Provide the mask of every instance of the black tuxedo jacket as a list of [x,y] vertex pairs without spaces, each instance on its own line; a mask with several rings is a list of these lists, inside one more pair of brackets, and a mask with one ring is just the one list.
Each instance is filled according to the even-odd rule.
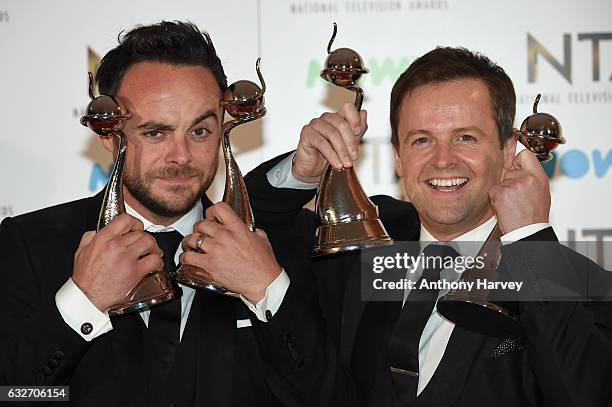
[[[389,339],[400,311],[398,304],[361,301],[359,255],[352,253],[311,260],[306,259],[312,246],[315,226],[313,214],[301,207],[314,196],[314,191],[279,189],[269,185],[266,174],[284,155],[259,166],[247,176],[260,221],[266,224],[268,235],[292,280],[280,310],[269,323],[255,330],[266,363],[303,392],[324,394],[331,405],[348,404],[379,406],[400,406],[392,386],[386,356]],[[416,400],[413,405],[450,406],[599,406],[612,405],[612,305],[608,302],[557,302],[535,301],[520,304],[519,313],[526,337],[520,342],[484,336],[455,326],[433,380],[427,385],[428,401]],[[512,244],[502,247],[502,267],[515,276],[550,277],[551,270],[570,269],[584,270],[585,258],[562,247],[544,254]],[[389,234],[396,240],[418,240],[420,231],[418,215],[412,205],[386,196],[372,197]],[[283,344],[288,335],[292,340],[291,348],[300,350],[301,370],[290,364],[291,354]],[[550,227],[529,238],[540,241],[557,240]],[[610,273],[591,265],[591,273],[610,285]],[[301,293],[311,291],[319,297],[319,311],[314,311],[312,298],[306,301]],[[329,381],[323,384],[314,380],[323,376]]]
[[[236,320],[249,318],[251,313],[239,300],[201,291],[196,293],[181,343],[177,351],[177,364],[168,386],[174,390],[170,400],[148,400],[151,391],[148,387],[149,364],[144,354],[146,328],[140,316],[136,313],[111,318],[113,330],[89,342],[85,341],[64,322],[55,305],[55,294],[72,274],[73,257],[84,231],[95,229],[103,194],[94,197],[56,206],[13,218],[5,218],[0,227],[0,250],[2,261],[0,284],[0,385],[70,385],[70,402],[59,405],[92,406],[124,406],[167,405],[172,401],[177,405],[244,406],[277,405],[277,399],[272,395],[268,381],[251,327],[237,328]],[[185,394],[186,383],[195,389],[195,394]],[[211,204],[206,198],[204,208]]]

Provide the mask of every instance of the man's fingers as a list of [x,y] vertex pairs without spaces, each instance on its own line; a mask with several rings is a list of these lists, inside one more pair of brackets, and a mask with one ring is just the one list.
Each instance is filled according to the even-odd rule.
[[123,243],[127,243],[126,245],[131,253],[138,257],[140,257],[151,254],[156,255],[161,257],[163,255],[163,251],[159,247],[154,237],[147,233],[131,232],[121,238]]
[[144,240],[156,245],[154,237],[150,234],[143,231],[144,232],[129,232],[121,236],[114,239],[114,243],[123,247],[126,247],[131,245],[135,242],[140,239],[144,239]]
[[181,254],[180,259],[181,264],[193,265],[201,268],[205,270],[207,265],[210,260],[210,255],[204,253],[200,253],[193,251],[186,251]]
[[136,264],[137,272],[143,277],[153,271],[158,270],[163,270],[164,266],[163,260],[161,256],[151,254],[143,257],[138,260]]
[[533,175],[532,171],[521,169],[513,169],[515,170],[505,171],[503,180],[518,179],[524,178]]
[[362,129],[363,124],[361,118],[360,113],[352,102],[346,102],[338,112],[339,115],[347,121],[354,136],[361,135],[363,128]]
[[80,247],[86,245],[88,245],[93,239],[96,235],[96,231],[87,231],[82,235],[81,240],[79,245]]
[[[356,160],[358,156],[359,136],[361,133],[361,125],[357,124],[357,129],[354,129],[348,121],[339,114],[327,114],[322,117],[334,127],[337,131],[324,134],[333,145],[335,150],[343,161],[344,166],[348,167],[352,165],[353,160]],[[355,112],[356,119],[355,122],[359,124],[359,114]]]
[[541,169],[541,165],[539,160],[537,158],[534,153],[527,149],[520,151],[514,158],[513,161],[513,169],[522,169],[531,171],[535,171]]
[[[348,166],[352,165],[352,160],[347,141],[350,142],[354,137],[348,123],[337,114],[325,113],[320,119],[313,121],[312,126],[317,133],[313,134],[312,140],[321,142],[320,137],[326,140],[333,148],[334,152],[338,157],[342,166]],[[327,161],[334,162],[329,160]]]
[[193,228],[194,233],[200,234],[204,234],[210,236],[214,236],[220,232],[224,227],[214,220],[208,219],[204,219],[196,223]]
[[197,233],[197,232],[189,235],[182,241],[182,245],[183,251],[196,251],[207,252],[206,248],[211,245],[211,241],[213,237],[206,235],[202,233]]
[[220,202],[207,208],[206,213],[206,219],[213,220],[218,222],[223,225],[232,226],[238,224],[246,227],[238,216],[230,206],[224,202]]
[[367,112],[368,111],[364,110],[359,111],[359,112],[361,124],[361,132],[359,136],[359,140],[361,140],[361,139],[367,130],[368,129],[367,118]]
[[104,240],[111,239],[115,237],[121,236],[131,231],[143,231],[144,227],[143,223],[138,219],[126,213],[122,213],[113,219],[103,228],[97,233],[101,236],[99,238]]
[[255,229],[255,233],[259,236],[268,240],[268,239],[267,235],[265,231],[260,229]]
[[310,138],[310,143],[333,167],[339,169],[343,167],[343,163],[330,142],[324,136],[319,133],[314,133]]
[[[192,251],[197,249],[197,242],[200,237],[201,236],[205,236],[201,233],[192,233],[184,238],[181,243],[181,244],[183,251],[185,251],[192,250]],[[205,239],[205,237],[202,238]],[[203,239],[202,242],[203,244]]]

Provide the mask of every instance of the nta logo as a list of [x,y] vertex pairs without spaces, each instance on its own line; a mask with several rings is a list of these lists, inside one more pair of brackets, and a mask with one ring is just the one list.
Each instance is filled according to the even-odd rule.
[[[572,44],[571,35],[568,33],[563,34],[563,63],[558,59],[531,34],[527,33],[528,80],[529,84],[538,80],[538,60],[540,56],[546,60],[568,83],[572,84]],[[600,81],[600,42],[608,40],[612,40],[612,32],[604,32],[600,33],[579,33],[577,36],[578,41],[591,41],[591,58],[592,80],[596,82]],[[608,80],[612,82],[612,75],[610,75]],[[608,73],[603,74],[608,76]]]

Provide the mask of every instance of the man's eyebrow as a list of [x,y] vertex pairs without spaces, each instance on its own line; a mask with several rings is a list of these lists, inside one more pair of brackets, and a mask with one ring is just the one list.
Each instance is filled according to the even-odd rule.
[[454,130],[455,133],[461,133],[465,132],[467,133],[471,133],[476,132],[474,133],[484,134],[484,133],[479,127],[475,126],[466,126],[468,127],[463,127],[455,129]]
[[[175,127],[169,124],[153,121],[148,121],[141,124],[136,127],[137,129],[141,129],[161,131],[171,131],[175,130]],[[195,119],[192,123],[190,127],[192,127],[201,122],[212,116],[217,123],[218,119],[215,111],[210,110],[202,114]]]
[[[475,126],[466,126],[468,127],[463,127],[452,129],[452,133],[471,133],[486,134],[479,127]],[[404,137],[408,138],[415,135],[422,135],[429,136],[433,133],[424,129],[414,129],[404,134]]]
[[414,129],[404,134],[404,137],[409,137],[413,136],[417,134],[422,135],[426,135],[428,136],[432,134],[430,131],[423,129]]
[[211,110],[210,110],[197,117],[192,123],[191,126],[192,127],[201,122],[211,117],[214,118],[215,122],[219,122],[215,111]]
[[137,126],[136,128],[139,129],[153,130],[160,131],[171,131],[175,128],[171,125],[159,122],[152,121],[148,121]]

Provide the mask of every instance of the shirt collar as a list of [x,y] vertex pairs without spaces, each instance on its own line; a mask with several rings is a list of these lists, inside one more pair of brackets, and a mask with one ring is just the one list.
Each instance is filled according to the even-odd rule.
[[131,215],[142,221],[144,225],[144,230],[150,232],[162,232],[175,230],[183,236],[186,236],[192,233],[194,224],[203,219],[203,207],[201,202],[199,199],[192,209],[175,222],[168,226],[156,225],[144,217],[126,203],[125,204],[126,212]]
[[[450,242],[456,242],[456,246],[455,249],[464,256],[469,255],[476,255],[476,254],[495,226],[497,222],[496,217],[492,216],[490,219],[477,227],[455,238]],[[439,242],[422,224],[421,226],[420,241],[424,243],[422,246],[423,248],[432,243]],[[464,241],[464,245],[460,243]]]

